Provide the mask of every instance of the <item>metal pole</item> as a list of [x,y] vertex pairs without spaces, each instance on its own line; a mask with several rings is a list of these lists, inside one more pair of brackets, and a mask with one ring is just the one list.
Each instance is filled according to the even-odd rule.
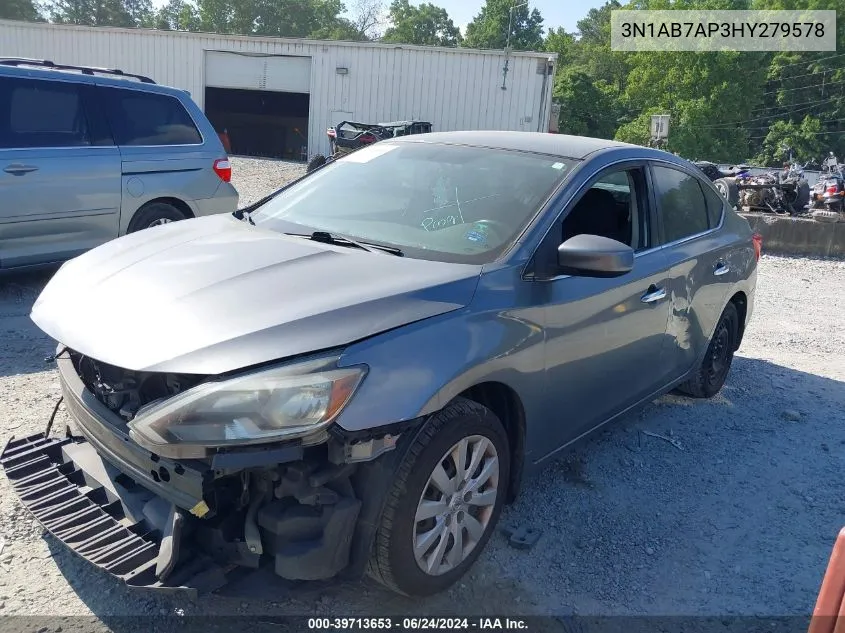
[[509,19],[506,39],[505,56],[506,54],[505,63],[503,69],[503,82],[501,88],[502,90],[506,90],[506,77],[509,69],[510,40],[512,28],[512,18],[514,9],[527,5],[527,1],[520,4],[511,6],[509,10]]

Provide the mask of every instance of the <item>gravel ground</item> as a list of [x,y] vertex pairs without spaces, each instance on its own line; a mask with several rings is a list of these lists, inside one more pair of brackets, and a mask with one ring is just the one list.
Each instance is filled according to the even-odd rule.
[[[764,256],[761,262],[756,312],[723,392],[707,403],[670,394],[588,441],[525,484],[521,498],[504,512],[503,521],[530,524],[545,531],[539,543],[529,551],[514,550],[497,533],[468,578],[448,593],[412,602],[385,592],[372,582],[289,585],[268,576],[225,588],[223,594],[190,602],[130,591],[73,555],[40,529],[14,497],[4,476],[0,481],[0,614],[68,616],[93,614],[109,623],[110,616],[160,614],[326,615],[536,613],[691,615],[759,614],[768,616],[810,613],[836,532],[845,524],[842,500],[845,391],[845,329],[840,326],[845,307],[845,262]],[[55,347],[27,318],[29,308],[49,275],[44,273],[0,278],[0,438],[41,432],[59,392],[56,374],[42,359]],[[234,158],[234,178],[244,205],[303,172],[300,164]],[[73,630],[73,618],[65,618],[63,630]]]

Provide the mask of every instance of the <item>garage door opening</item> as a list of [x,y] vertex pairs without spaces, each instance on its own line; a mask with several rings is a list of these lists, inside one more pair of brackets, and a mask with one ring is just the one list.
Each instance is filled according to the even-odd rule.
[[233,155],[238,155],[295,160],[307,160],[307,141],[310,94],[299,93],[208,87],[205,90],[205,113],[217,132],[227,134]]

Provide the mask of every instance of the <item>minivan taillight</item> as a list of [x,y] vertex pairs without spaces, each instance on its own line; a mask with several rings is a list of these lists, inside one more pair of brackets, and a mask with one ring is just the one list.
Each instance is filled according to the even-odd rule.
[[232,171],[231,164],[228,158],[223,159],[214,160],[213,169],[220,179],[227,183],[231,181]]
[[757,262],[760,259],[762,251],[762,241],[763,239],[761,234],[755,233],[752,237],[753,244]]

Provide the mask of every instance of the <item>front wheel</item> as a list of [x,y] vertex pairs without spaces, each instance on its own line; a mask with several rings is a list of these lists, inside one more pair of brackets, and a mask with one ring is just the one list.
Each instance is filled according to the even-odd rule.
[[510,458],[506,434],[499,419],[485,406],[459,397],[428,420],[396,471],[394,482],[388,494],[368,568],[369,575],[390,589],[406,595],[423,596],[443,591],[458,580],[474,562],[488,541],[500,515],[508,489]]
[[722,314],[711,339],[703,361],[692,378],[678,387],[678,391],[687,395],[697,398],[711,398],[719,392],[724,384],[730,369],[736,348],[739,331],[739,317],[735,305],[731,302],[726,307]]

